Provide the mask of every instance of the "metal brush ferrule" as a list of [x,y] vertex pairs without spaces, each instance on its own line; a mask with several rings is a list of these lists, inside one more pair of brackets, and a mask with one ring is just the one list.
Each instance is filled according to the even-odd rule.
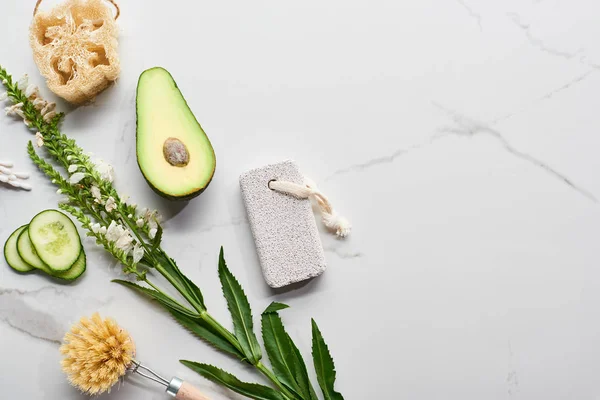
[[170,396],[175,397],[179,391],[184,381],[174,376],[167,387],[166,391]]

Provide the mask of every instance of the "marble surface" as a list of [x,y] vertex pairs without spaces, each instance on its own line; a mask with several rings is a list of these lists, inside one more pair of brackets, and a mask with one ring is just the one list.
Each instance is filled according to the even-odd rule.
[[[62,131],[116,167],[118,188],[145,206],[157,207],[166,216],[164,246],[188,275],[202,287],[208,307],[219,320],[229,320],[216,273],[218,249],[223,244],[231,270],[244,285],[256,315],[274,299],[293,306],[281,314],[306,358],[310,358],[310,317],[317,319],[337,363],[339,390],[349,399],[600,399],[597,372],[600,366],[599,171],[600,7],[596,0],[515,0],[381,1],[334,0],[217,2],[182,0],[176,2],[122,1],[120,24],[121,79],[92,105],[76,108],[60,104],[68,113]],[[58,344],[66,328],[79,317],[97,311],[115,317],[136,339],[140,359],[164,374],[190,379],[217,399],[237,398],[178,364],[180,357],[216,364],[247,380],[263,382],[253,371],[216,352],[181,329],[158,306],[111,282],[121,271],[103,251],[86,242],[89,270],[76,284],[61,286],[39,275],[19,276],[0,261],[0,383],[3,399],[84,399],[66,382],[59,368]],[[306,174],[314,179],[354,224],[354,234],[344,242],[322,233],[328,266],[324,275],[292,290],[271,290],[263,281],[238,185],[238,176],[247,169],[290,158],[296,159]],[[158,65],[170,70],[211,139],[218,157],[216,177],[206,192],[188,204],[173,204],[159,198],[144,183],[135,159],[135,86],[142,70]],[[0,117],[0,158],[11,158],[21,169],[33,172],[31,193],[0,188],[0,239],[40,210],[55,207],[58,198],[54,189],[26,158],[25,145],[31,138],[22,125],[4,116]],[[0,61],[13,74],[29,73],[34,82],[42,83],[28,48],[27,29],[34,1],[2,1]],[[150,382],[129,378],[104,399],[167,399],[162,390]]]

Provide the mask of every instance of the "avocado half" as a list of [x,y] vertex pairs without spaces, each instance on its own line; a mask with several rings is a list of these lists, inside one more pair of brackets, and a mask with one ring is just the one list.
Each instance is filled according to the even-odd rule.
[[163,197],[174,200],[189,200],[201,194],[212,180],[216,165],[216,158],[211,142],[193,114],[170,73],[160,66],[145,71],[140,75],[137,88],[136,107],[137,126],[136,131],[136,154],[139,167],[144,177],[153,190]]

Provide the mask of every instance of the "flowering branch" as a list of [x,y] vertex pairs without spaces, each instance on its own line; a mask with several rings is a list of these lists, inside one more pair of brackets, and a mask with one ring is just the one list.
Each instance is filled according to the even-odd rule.
[[[60,172],[37,153],[32,142],[28,142],[27,151],[32,161],[58,188],[57,193],[65,196],[58,206],[76,218],[91,237],[121,263],[126,274],[134,275],[144,286],[128,281],[115,280],[154,299],[167,309],[179,323],[215,347],[232,355],[249,364],[271,381],[275,388],[242,382],[232,375],[213,366],[185,361],[181,362],[207,378],[222,384],[248,397],[272,400],[317,400],[299,352],[282,326],[276,312],[288,306],[273,302],[263,313],[263,337],[270,357],[276,367],[273,371],[261,362],[262,353],[252,328],[252,316],[249,304],[241,286],[227,268],[222,253],[219,264],[219,275],[234,322],[235,333],[228,330],[208,313],[200,289],[180,271],[176,263],[161,247],[162,229],[158,212],[144,209],[138,211],[136,205],[129,203],[114,190],[112,167],[100,160],[93,160],[74,142],[57,129],[64,115],[55,111],[55,105],[40,98],[37,87],[28,84],[26,76],[14,84],[10,75],[0,66],[0,80],[8,91],[0,99],[9,99],[13,104],[5,109],[6,114],[21,118],[29,130],[35,132],[35,143],[65,170]],[[147,276],[148,268],[160,273],[174,287],[189,305],[185,305],[168,295]],[[334,400],[343,399],[333,388],[334,373],[332,360],[325,358],[319,361],[318,373],[330,374],[322,379],[332,386],[323,389],[331,392]],[[277,363],[280,357],[292,357],[291,362],[297,370],[293,376],[282,370]],[[312,353],[322,355],[326,348],[320,336],[316,336],[313,323],[313,346],[321,346]],[[328,367],[322,373],[324,362]]]

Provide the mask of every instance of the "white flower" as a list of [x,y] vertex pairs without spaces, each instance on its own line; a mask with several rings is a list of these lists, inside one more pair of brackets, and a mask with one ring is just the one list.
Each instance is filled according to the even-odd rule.
[[24,123],[28,128],[31,127],[31,121],[30,121],[26,119],[23,121]]
[[114,172],[113,168],[110,164],[106,163],[101,159],[96,159],[94,162],[96,170],[100,174],[101,178],[109,182],[113,182],[114,178]]
[[99,229],[99,233],[103,235],[105,235],[107,232],[107,228],[104,226],[103,226]]
[[61,193],[62,195],[62,191],[63,190],[59,189],[55,192],[60,195]]
[[136,225],[141,228],[141,226],[142,228],[144,224],[144,220],[141,218],[136,221]]
[[136,243],[133,249],[133,254],[132,252],[133,259],[133,263],[136,264],[141,260],[144,254],[144,249],[137,243]]
[[67,161],[71,161],[73,158],[73,156],[72,155],[68,155],[67,157]]
[[158,222],[160,218],[161,218],[156,210],[148,210],[147,208],[143,208],[145,209],[142,209],[143,219],[147,222],[149,229],[157,229],[158,227]]
[[77,171],[78,169],[78,165],[73,164],[68,167],[68,171],[69,173],[73,173]]
[[154,230],[156,230],[158,228],[158,224],[155,219],[150,219],[152,220],[148,221],[148,225],[149,229]]
[[31,99],[32,97],[35,98],[39,97],[39,91],[37,86],[33,84],[29,84],[25,90],[25,95],[26,97]]
[[107,240],[113,242],[119,239],[119,238],[122,234],[124,230],[124,229],[113,220],[107,228],[106,237]]
[[151,230],[150,228],[149,235],[150,239],[154,239],[156,235],[157,231],[157,229],[156,228],[152,228]]
[[4,85],[8,84],[8,83],[7,79],[3,79],[2,82]]
[[69,183],[73,184],[77,184],[78,183],[83,179],[85,178],[85,174],[81,172],[78,172],[74,174],[69,178]]
[[134,215],[130,214],[128,216],[129,219],[133,218],[133,216]]
[[23,90],[24,90],[27,88],[28,84],[28,76],[29,75],[25,74],[18,80],[17,85],[18,89]]
[[6,92],[2,92],[4,93],[0,93],[0,101],[5,101],[8,97],[8,93]]
[[43,116],[43,120],[46,122],[48,122],[56,116],[58,114],[54,111],[52,111],[47,113]]
[[133,240],[132,236],[126,231],[119,237],[115,244],[116,247],[123,251],[127,254],[132,248],[133,244],[132,245]]
[[105,206],[106,211],[110,213],[111,212],[117,208],[117,205],[114,198],[112,196],[107,199]]
[[54,111],[56,104],[52,102],[45,104],[43,108],[42,108],[40,112],[43,116],[50,112]]
[[25,115],[22,109],[20,108],[14,110],[14,113],[19,116],[19,117],[24,119],[25,117]]
[[5,111],[6,115],[12,116],[17,115],[17,111],[19,111],[22,113],[21,109],[23,105],[23,103],[21,102],[5,108]]
[[34,107],[38,110],[43,110],[46,105],[47,105],[46,101],[38,97],[39,98],[34,99],[32,103]]
[[155,210],[149,210],[148,208],[144,208],[143,210],[142,208],[143,218],[147,221],[151,221],[149,220],[153,219],[154,215],[156,212]]
[[91,229],[93,233],[99,233],[101,226],[99,223],[95,223],[90,226],[90,230]]
[[102,198],[100,189],[96,186],[95,185],[90,188],[90,191],[92,195],[95,199],[96,203],[102,204]]
[[40,132],[36,132],[35,137],[36,139],[36,143],[37,147],[42,147],[44,144],[44,139],[41,133]]

